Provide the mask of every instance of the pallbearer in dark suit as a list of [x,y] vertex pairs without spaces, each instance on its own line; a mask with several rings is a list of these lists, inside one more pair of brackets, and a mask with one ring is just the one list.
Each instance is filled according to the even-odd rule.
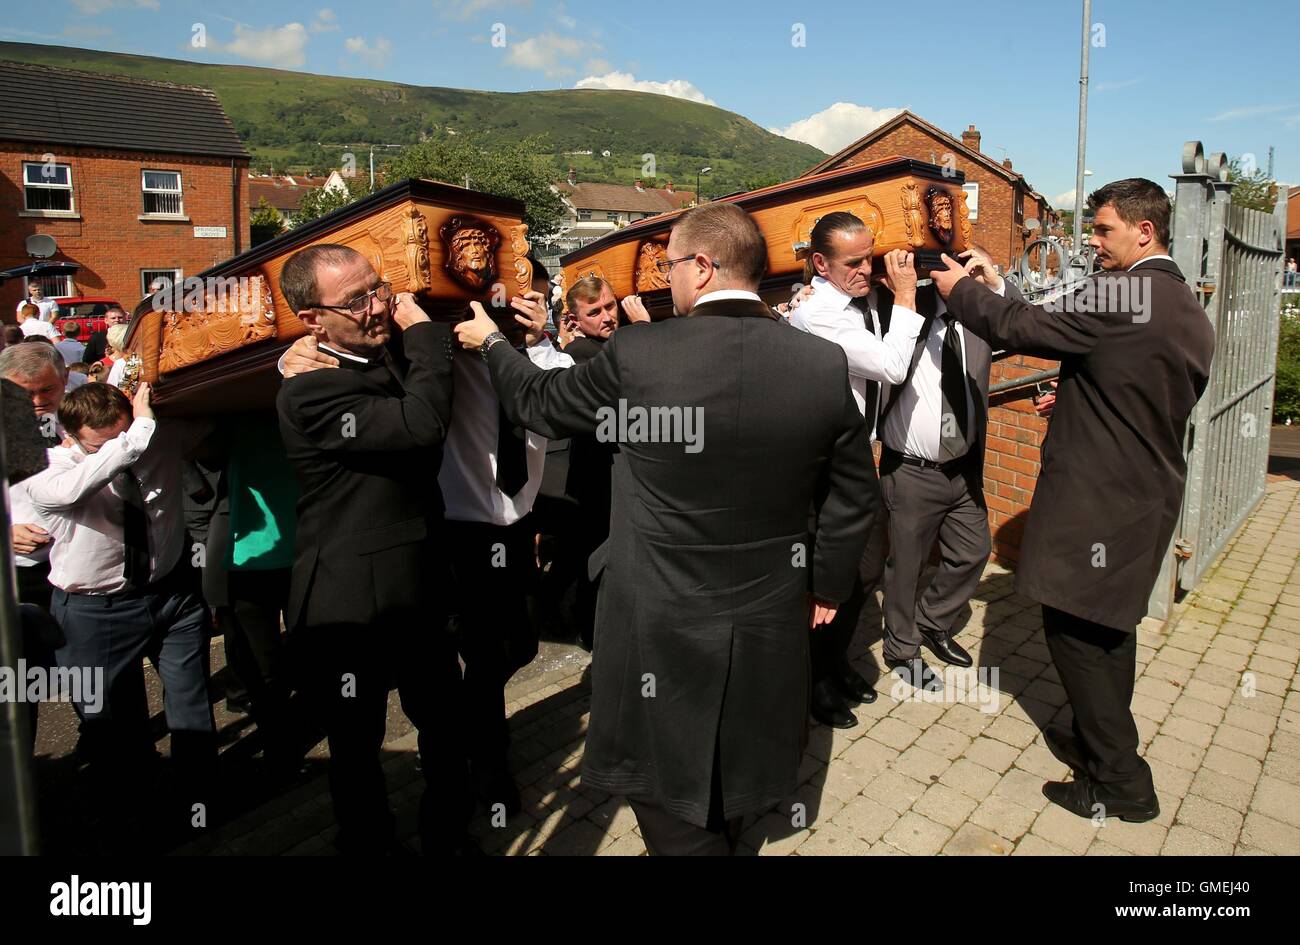
[[1137,821],[1155,818],[1159,808],[1149,766],[1138,754],[1139,735],[1130,710],[1135,675],[1136,634],[1179,515],[1186,470],[1183,444],[1189,416],[1207,383],[1214,344],[1213,328],[1168,253],[1170,203],[1160,186],[1146,179],[1128,179],[1106,185],[1088,197],[1096,216],[1091,244],[1105,273],[1089,278],[1075,294],[1041,309],[991,294],[954,263],[932,275],[954,314],[968,328],[994,345],[1062,361],[1054,413],[1042,450],[1042,466],[1024,534],[1016,580],[1017,591],[1041,602],[1047,642],[1074,714],[1072,733],[1048,729],[1048,744],[1077,772],[1073,782],[1048,782],[1043,792],[1055,803],[1085,818],[1101,812]]
[[[811,279],[811,293],[791,315],[791,325],[839,345],[846,355],[851,389],[874,439],[882,384],[897,384],[904,380],[923,320],[915,312],[900,307],[887,332],[881,330],[880,303],[884,289],[872,288],[874,234],[857,216],[840,210],[824,215],[811,230],[809,258],[816,275]],[[839,729],[857,725],[849,703],[872,703],[877,696],[869,682],[851,667],[847,654],[865,602],[882,578],[886,539],[885,515],[877,515],[860,568],[861,581],[827,627],[813,631],[810,643],[812,674],[811,714],[818,721]],[[906,253],[894,251],[885,258],[891,274],[905,259]],[[882,313],[888,322],[888,308]]]
[[[891,304],[892,318],[921,316],[923,322],[905,379],[887,392],[878,423],[881,452],[882,493],[890,516],[890,552],[885,574],[885,639],[882,655],[887,665],[916,688],[937,689],[941,685],[921,655],[922,646],[947,663],[969,668],[973,659],[951,635],[957,618],[975,591],[992,548],[983,485],[983,454],[991,360],[990,345],[955,322],[932,286],[916,288],[916,272],[908,265],[909,278],[896,277],[898,296],[881,304]],[[937,538],[941,554],[938,570],[918,599],[919,581]],[[1014,292],[989,265],[978,270],[996,293]],[[988,261],[982,251],[971,251],[972,260]]]
[[[753,221],[734,204],[711,204],[686,213],[671,232],[666,261],[679,318],[619,330],[595,359],[564,372],[539,372],[503,342],[484,312],[455,328],[466,347],[482,347],[503,404],[511,418],[551,435],[597,434],[617,438],[608,562],[600,587],[592,678],[592,706],[584,760],[584,783],[630,797],[651,853],[726,853],[733,849],[739,817],[771,807],[795,789],[807,724],[809,600],[814,599],[811,622],[824,625],[852,592],[860,557],[878,505],[878,487],[863,417],[848,386],[845,354],[833,344],[783,327],[755,292],[766,265],[766,243]],[[816,535],[808,530],[808,510],[818,509]]]
[[[395,678],[404,711],[418,730],[426,789],[420,811],[420,831],[425,853],[458,851],[472,806],[460,719],[460,673],[454,643],[445,628],[446,564],[440,544],[443,507],[437,477],[451,412],[452,370],[449,328],[433,324],[408,294],[395,296],[362,255],[345,246],[317,245],[296,253],[284,266],[280,287],[288,303],[339,367],[291,376],[282,387],[277,401],[285,447],[301,483],[296,548],[286,619],[296,649],[305,656],[305,686],[329,736],[331,792],[340,829],[337,845],[345,853],[383,853],[395,836],[380,760],[390,682]],[[386,350],[393,324],[400,332],[400,359]]]

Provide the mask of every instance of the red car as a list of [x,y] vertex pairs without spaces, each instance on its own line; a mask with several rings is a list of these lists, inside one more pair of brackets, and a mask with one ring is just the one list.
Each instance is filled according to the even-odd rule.
[[105,330],[106,326],[104,315],[108,308],[118,306],[117,300],[106,297],[69,297],[55,299],[59,306],[59,315],[55,320],[55,324],[61,335],[67,323],[75,321],[80,325],[78,340],[85,342],[93,332]]

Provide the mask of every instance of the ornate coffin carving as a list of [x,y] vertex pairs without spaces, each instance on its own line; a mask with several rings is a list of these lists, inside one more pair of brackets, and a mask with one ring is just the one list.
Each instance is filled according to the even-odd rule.
[[[340,243],[360,251],[397,292],[410,291],[431,317],[441,320],[460,319],[473,299],[486,302],[519,294],[531,286],[532,274],[523,203],[432,181],[408,180],[394,185],[187,279],[178,291],[157,293],[138,304],[129,326],[128,349],[140,362],[140,378],[154,385],[156,403],[173,413],[232,411],[272,405],[280,380],[274,364],[286,346],[307,331],[281,295],[277,278],[291,254],[314,243]],[[211,291],[214,285],[234,286],[243,304],[224,303]]]
[[[964,251],[970,244],[970,228],[962,186],[965,174],[911,159],[892,157],[848,167],[723,199],[749,211],[766,237],[769,269],[763,287],[776,300],[793,282],[800,281],[813,225],[825,214],[841,210],[852,212],[870,226],[874,235],[874,252],[877,257],[893,249],[913,250],[922,271],[938,265],[940,254]],[[678,212],[639,221],[561,258],[566,286],[594,271],[610,281],[619,297],[640,293],[654,317],[666,316],[671,306],[666,281],[654,268],[653,261],[666,255],[664,247]]]

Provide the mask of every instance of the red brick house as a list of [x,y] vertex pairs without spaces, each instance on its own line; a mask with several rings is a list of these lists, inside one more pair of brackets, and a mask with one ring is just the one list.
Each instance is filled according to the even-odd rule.
[[[59,249],[51,261],[76,264],[76,272],[41,278],[48,296],[88,295],[112,296],[130,310],[154,282],[193,274],[249,248],[247,175],[250,157],[214,93],[207,89],[19,63],[0,63],[0,271],[29,263],[24,239],[38,233],[53,237]],[[0,316],[12,322],[17,303],[26,293],[25,278],[0,282]]]
[[[805,176],[897,154],[964,171],[974,239],[1005,269],[1014,264],[1028,243],[1047,232],[1059,231],[1059,215],[1007,160],[997,161],[980,152],[981,133],[972,124],[957,139],[912,113],[905,111],[807,171]],[[1047,423],[1035,414],[1030,397],[1034,389],[1023,387],[991,395],[985,458],[985,486],[995,557],[1004,563],[1016,562],[1026,514],[1040,467],[1040,447]],[[1055,362],[1018,355],[997,356],[991,371],[991,386],[1058,366]]]
[[[805,172],[806,176],[894,155],[918,159],[964,172],[975,242],[989,251],[993,259],[1005,269],[1015,262],[1028,242],[1057,222],[1057,214],[1043,197],[1030,186],[1023,175],[1014,170],[1010,158],[998,161],[980,152],[981,134],[972,124],[957,139],[907,110]],[[1035,231],[1031,221],[1036,221],[1041,229]]]

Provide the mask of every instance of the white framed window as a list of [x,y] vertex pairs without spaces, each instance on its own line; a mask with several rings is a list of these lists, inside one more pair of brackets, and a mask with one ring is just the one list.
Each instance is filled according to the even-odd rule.
[[592,212],[593,211],[580,209],[577,212],[577,219],[581,221],[589,221],[593,219]]
[[49,211],[70,213],[74,210],[70,165],[45,162],[23,162],[25,205],[26,211]]
[[148,296],[161,289],[167,288],[180,282],[182,278],[182,269],[141,269],[141,291],[142,297]]
[[978,217],[979,191],[979,183],[964,183],[963,188],[967,195],[967,204],[969,211],[969,219],[974,222]]
[[142,170],[142,186],[144,209],[145,215],[161,215],[176,216],[183,215],[183,204],[180,172],[176,171]]
[[28,288],[34,281],[41,286],[43,295],[48,298],[66,298],[74,296],[72,278],[71,274],[49,274],[33,277],[26,277],[24,281],[24,299],[28,298]]

